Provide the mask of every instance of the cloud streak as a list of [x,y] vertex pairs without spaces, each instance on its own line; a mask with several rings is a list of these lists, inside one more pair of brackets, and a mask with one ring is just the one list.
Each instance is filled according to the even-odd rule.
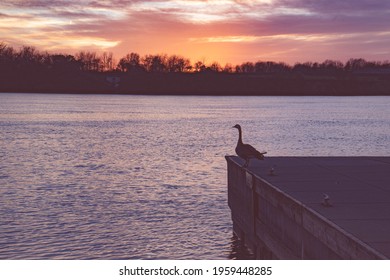
[[142,53],[175,53],[189,57],[193,60],[205,57],[210,60],[238,63],[243,60],[270,59],[292,63],[296,61],[319,60],[328,58],[346,60],[352,55],[372,59],[389,59],[390,53],[387,47],[390,42],[390,29],[388,23],[390,12],[390,2],[385,0],[348,0],[344,1],[326,0],[210,0],[206,1],[198,0],[162,0],[144,1],[106,0],[102,1],[76,0],[46,0],[26,1],[5,0],[0,3],[0,32],[2,41],[18,46],[32,44],[44,49],[63,51],[71,49],[77,50],[84,48],[97,51],[110,50],[120,57],[131,51]]

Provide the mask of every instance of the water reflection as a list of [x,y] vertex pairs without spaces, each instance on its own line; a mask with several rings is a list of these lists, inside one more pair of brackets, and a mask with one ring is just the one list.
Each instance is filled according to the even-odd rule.
[[124,259],[249,259],[254,258],[236,237],[232,237],[230,209],[227,204],[225,155],[234,153],[238,134],[230,128],[237,122],[245,128],[244,141],[268,151],[268,156],[350,155],[390,155],[390,97],[339,98],[325,97],[159,97],[144,96],[5,94],[0,93],[0,198],[0,245],[0,259]]
[[254,254],[250,252],[241,240],[233,233],[232,237],[231,238],[231,250],[229,254],[228,259],[237,260],[251,260],[255,259],[255,258]]

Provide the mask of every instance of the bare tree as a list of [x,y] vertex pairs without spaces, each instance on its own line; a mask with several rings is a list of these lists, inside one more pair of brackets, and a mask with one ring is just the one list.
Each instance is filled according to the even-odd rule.
[[16,56],[15,51],[12,47],[8,46],[4,43],[0,43],[0,62],[8,62],[14,60],[15,56]]
[[319,66],[319,67],[322,71],[329,72],[338,72],[343,71],[344,66],[342,62],[328,59],[329,60],[326,60],[322,63]]
[[101,59],[97,56],[96,52],[86,52],[82,51],[76,54],[76,58],[80,63],[82,70],[89,71],[99,71],[99,65],[101,65],[100,60]]
[[100,58],[100,66],[99,64],[100,71],[110,71],[114,70],[115,66],[114,68],[115,62],[113,57],[113,53],[111,51],[110,53],[104,52]]
[[242,73],[251,73],[255,72],[255,65],[251,62],[246,62],[241,64],[240,69]]
[[119,69],[124,72],[132,72],[141,70],[141,62],[140,55],[137,53],[131,52],[133,53],[128,54],[119,61],[118,66]]
[[190,60],[180,56],[172,55],[167,60],[167,70],[170,72],[182,72],[190,70],[191,68]]
[[226,64],[225,65],[222,71],[226,73],[233,73],[233,68],[232,64],[228,63]]
[[206,68],[205,64],[201,61],[197,61],[194,65],[194,68],[195,72],[201,72],[205,70]]
[[352,58],[350,59],[349,59],[345,65],[345,69],[349,71],[353,71],[362,69],[367,66],[367,61],[365,59],[361,58],[357,59]]
[[166,72],[167,70],[167,55],[163,54],[164,55],[147,55],[145,56],[141,59],[143,67],[144,67],[146,71],[151,72]]
[[210,66],[210,70],[214,71],[215,72],[220,72],[222,69],[221,65],[217,62],[213,62]]

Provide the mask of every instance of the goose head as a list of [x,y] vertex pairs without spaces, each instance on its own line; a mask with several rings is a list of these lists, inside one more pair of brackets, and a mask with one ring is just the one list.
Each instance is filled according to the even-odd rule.
[[238,124],[237,124],[231,128],[238,128],[236,129],[241,130],[241,126]]

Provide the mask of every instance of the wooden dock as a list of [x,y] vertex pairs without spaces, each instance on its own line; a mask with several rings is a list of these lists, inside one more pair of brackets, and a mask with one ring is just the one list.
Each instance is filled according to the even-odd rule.
[[390,157],[268,157],[263,161],[253,160],[247,169],[242,167],[243,160],[235,156],[226,156],[228,171],[228,201],[232,216],[234,232],[254,254],[257,259],[390,259]]

